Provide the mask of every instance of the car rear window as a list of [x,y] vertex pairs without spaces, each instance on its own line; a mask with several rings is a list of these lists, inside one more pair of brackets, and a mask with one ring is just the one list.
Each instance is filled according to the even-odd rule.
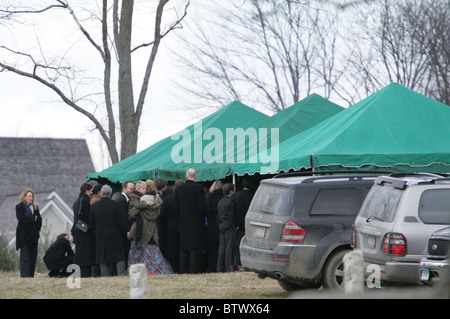
[[450,224],[450,189],[431,189],[423,192],[420,200],[419,207],[419,217],[423,223],[428,224]]
[[368,218],[374,218],[381,221],[387,222],[391,222],[394,220],[403,191],[385,184],[386,185],[374,185],[369,193],[366,197],[359,214],[361,217]]
[[289,216],[292,211],[294,197],[293,194],[294,194],[293,189],[289,188],[281,187],[277,187],[266,185],[261,185],[258,189],[251,203],[249,210],[256,212],[260,212],[274,214],[282,216]]
[[356,216],[357,212],[357,203],[359,195],[358,189],[353,188],[349,189],[343,188],[338,189],[320,189],[315,201],[311,210],[311,215],[351,215]]

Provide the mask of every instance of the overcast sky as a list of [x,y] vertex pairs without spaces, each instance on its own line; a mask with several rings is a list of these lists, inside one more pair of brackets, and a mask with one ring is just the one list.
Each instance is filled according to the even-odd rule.
[[[62,102],[57,95],[41,84],[34,80],[28,79],[9,72],[0,72],[0,137],[41,137],[64,138],[83,138],[87,140],[96,169],[100,170],[107,167],[105,157],[98,150],[102,142],[99,134],[93,134],[89,131],[93,126],[91,121]],[[142,116],[138,151],[145,149],[156,142],[181,130],[187,126],[199,120],[202,116],[192,114],[184,111],[182,105],[176,105],[171,94],[170,85],[170,78],[176,75],[176,70],[172,68],[168,59],[167,45],[164,41],[170,41],[169,37],[164,39],[157,56],[156,68],[152,75],[143,116]],[[191,15],[196,14],[199,5],[202,1],[196,0],[189,8]],[[13,32],[6,30],[0,26],[0,37],[13,36]],[[175,0],[181,3],[185,0]]]

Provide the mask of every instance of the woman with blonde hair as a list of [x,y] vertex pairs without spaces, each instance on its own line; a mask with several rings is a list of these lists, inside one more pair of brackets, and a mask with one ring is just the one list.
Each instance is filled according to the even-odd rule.
[[20,277],[34,277],[38,248],[39,235],[42,224],[42,218],[40,214],[38,206],[34,200],[34,192],[30,189],[26,189],[21,193],[20,198],[21,202],[15,206],[16,215],[18,222],[16,230],[16,249],[20,251]]
[[147,194],[156,195],[157,188],[156,186],[156,182],[152,180],[148,180],[144,183],[146,183],[147,190],[146,191]]
[[172,268],[162,254],[158,246],[159,240],[157,225],[157,219],[160,214],[162,199],[156,194],[151,196],[148,192],[146,181],[140,181],[135,184],[135,189],[130,197],[130,203],[128,216],[132,224],[130,231],[130,236],[132,240],[128,258],[128,267],[137,263],[144,263],[147,269],[147,274],[152,275],[173,274]]

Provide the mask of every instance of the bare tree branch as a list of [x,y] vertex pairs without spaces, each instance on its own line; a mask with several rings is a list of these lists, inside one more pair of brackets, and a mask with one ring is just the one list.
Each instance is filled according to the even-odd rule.
[[3,19],[8,19],[14,16],[14,15],[25,14],[36,14],[45,12],[55,8],[67,8],[68,4],[63,1],[57,0],[56,1],[61,4],[57,5],[50,5],[44,8],[40,9],[34,9],[32,8],[20,10],[8,9],[0,9],[0,20]]
[[[444,1],[420,0],[408,2],[394,2],[385,0],[381,3],[373,4],[374,11],[367,15],[363,16],[359,25],[364,27],[353,36],[353,52],[360,52],[349,59],[348,63],[355,67],[354,80],[365,84],[366,95],[370,94],[392,82],[397,82],[409,88],[448,104],[449,86],[449,62],[442,64],[445,60],[450,61],[449,55],[445,48],[450,46],[448,32],[450,17],[450,10]],[[367,41],[361,41],[361,34],[367,35]],[[374,18],[376,19],[371,26],[366,23]],[[445,44],[441,47],[438,43]]]
[[[170,27],[164,32],[160,34],[160,39],[164,38],[164,37],[172,31],[176,29],[181,29],[182,27],[181,23],[187,15],[187,10],[190,4],[189,0],[184,9],[184,12],[181,17],[177,17],[176,21],[172,23]],[[132,49],[131,52],[133,52],[141,48],[150,46],[155,44],[155,40],[150,42],[141,44]]]
[[182,20],[186,17],[187,13],[187,9],[190,4],[189,0],[185,6],[183,15],[175,20],[171,25],[165,32],[161,33],[161,27],[163,11],[165,6],[169,0],[161,0],[158,5],[156,13],[155,26],[153,46],[147,64],[145,71],[144,78],[141,87],[139,98],[137,103],[136,112],[136,120],[139,121],[141,117],[145,99],[147,93],[149,80],[151,75],[154,64],[161,40],[171,31],[181,27]]
[[[101,47],[96,43],[90,35],[89,33],[83,26],[80,22],[72,8],[67,4],[66,7],[70,14],[73,18],[76,24],[82,33],[86,38],[100,54],[103,60],[105,60],[105,53]],[[104,11],[104,9],[103,12],[102,23],[106,23],[107,14],[106,16]],[[103,1],[103,6],[104,8],[107,2]]]
[[[180,88],[191,95],[201,98],[206,97],[210,100],[214,97],[214,102],[225,101],[226,105],[231,101],[223,97],[234,97],[249,105],[256,104],[272,111],[280,111],[320,88],[328,95],[336,87],[330,83],[339,77],[334,63],[335,55],[331,51],[336,50],[333,39],[336,22],[331,20],[332,26],[327,27],[327,31],[318,32],[319,27],[325,30],[325,23],[318,22],[329,12],[314,7],[311,1],[280,1],[274,0],[258,1],[254,0],[244,1],[232,1],[235,6],[221,5],[218,0],[212,3],[219,8],[213,14],[214,20],[203,19],[190,29],[191,37],[179,38],[186,50],[176,50],[175,54],[179,62],[179,66],[185,70],[184,74],[189,74],[189,78],[182,82]],[[319,68],[316,63],[322,63],[324,67]],[[321,53],[328,54],[320,58]]]
[[[94,14],[88,7],[82,8],[71,7],[67,1],[55,0],[56,4],[41,8],[19,8],[17,3],[15,8],[0,6],[0,15],[5,21],[13,23],[13,17],[19,21],[23,14],[40,13],[47,12],[52,9],[64,9],[75,23],[76,29],[93,49],[98,53],[103,63],[103,73],[102,90],[93,88],[99,83],[98,79],[94,82],[87,69],[83,70],[83,74],[64,56],[77,46],[73,44],[61,57],[54,59],[47,59],[44,48],[38,38],[38,48],[41,56],[40,61],[33,57],[33,53],[10,48],[6,45],[0,47],[8,55],[3,55],[0,60],[0,71],[9,71],[24,77],[30,78],[41,83],[57,94],[62,101],[88,118],[99,131],[106,145],[113,164],[136,153],[137,147],[139,124],[149,83],[149,79],[155,62],[159,46],[163,38],[174,30],[181,28],[181,21],[187,16],[187,5],[182,16],[174,20],[170,23],[162,21],[163,12],[168,0],[160,0],[155,17],[155,37],[141,86],[138,104],[134,104],[134,97],[131,56],[131,43],[133,24],[134,1],[104,0],[98,0],[101,5],[97,7],[101,14]],[[96,25],[101,31],[99,39],[94,36],[99,33],[94,31],[95,26],[88,21],[84,22],[82,15],[83,11],[96,17],[100,23]],[[120,134],[120,158],[117,150],[116,121],[115,108],[119,109],[118,114]],[[113,62],[117,62],[118,66],[117,81],[117,88],[112,89],[112,82]],[[102,121],[98,120],[105,114],[96,114],[98,110],[106,112],[107,125],[102,126]],[[92,86],[87,87],[88,80]],[[85,94],[86,87],[90,93]],[[108,25],[112,19],[112,27]],[[98,99],[103,95],[103,100]],[[16,59],[21,56],[21,60]],[[117,93],[117,97],[112,96]]]
[[37,69],[43,65],[35,63],[33,58],[29,55],[24,53],[19,52],[15,52],[15,53],[29,57],[34,63],[33,73],[29,73],[18,69],[0,62],[0,67],[4,69],[19,75],[22,76],[33,79],[41,83],[56,93],[64,102],[75,110],[79,112],[89,118],[95,125],[95,126],[99,131],[104,140],[110,139],[109,138],[101,123],[98,120],[94,115],[78,105],[74,101],[68,97],[54,84],[37,75]]

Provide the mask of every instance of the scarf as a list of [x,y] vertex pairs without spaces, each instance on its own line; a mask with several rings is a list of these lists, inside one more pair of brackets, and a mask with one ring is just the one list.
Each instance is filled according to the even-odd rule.
[[34,215],[34,211],[31,207],[31,205],[25,204],[25,212],[26,216],[32,216]]

